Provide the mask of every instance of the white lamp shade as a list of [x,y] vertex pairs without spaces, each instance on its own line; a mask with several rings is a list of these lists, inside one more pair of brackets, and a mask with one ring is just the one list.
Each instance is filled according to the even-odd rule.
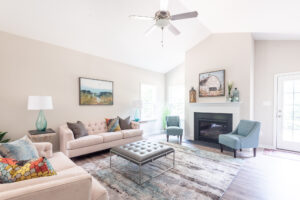
[[52,110],[53,108],[52,97],[50,96],[28,96],[28,110]]

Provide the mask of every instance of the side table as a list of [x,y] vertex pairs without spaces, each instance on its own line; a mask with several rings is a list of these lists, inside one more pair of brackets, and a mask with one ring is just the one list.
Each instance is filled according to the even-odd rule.
[[52,129],[48,129],[45,131],[32,130],[28,131],[28,135],[29,139],[33,142],[49,142],[53,144],[54,136],[55,138],[56,132]]

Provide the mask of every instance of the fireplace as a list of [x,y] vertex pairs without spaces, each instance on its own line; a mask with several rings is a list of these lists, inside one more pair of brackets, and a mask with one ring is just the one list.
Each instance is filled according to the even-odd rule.
[[232,114],[222,113],[205,113],[195,112],[194,115],[194,140],[203,141],[213,142],[218,143],[218,135],[228,133],[232,131]]

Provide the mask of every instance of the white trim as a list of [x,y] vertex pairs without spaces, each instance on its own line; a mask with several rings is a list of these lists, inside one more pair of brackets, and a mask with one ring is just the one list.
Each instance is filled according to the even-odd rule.
[[275,150],[278,148],[274,147],[276,146],[270,145],[259,144],[259,148],[270,149]]
[[278,99],[278,83],[279,77],[289,76],[294,75],[299,75],[300,73],[300,72],[290,72],[288,73],[283,73],[275,74],[274,77],[274,100],[273,117],[273,149],[277,149],[278,148],[277,145],[278,130],[277,123],[277,117]]
[[221,105],[228,106],[234,105],[239,106],[239,105],[243,103],[241,102],[205,102],[201,103],[203,102],[200,102],[196,103],[189,103],[192,107],[193,105],[200,106],[204,106],[204,105],[208,106],[212,105],[211,106]]
[[276,148],[277,148],[277,116],[276,118],[277,114],[278,100],[278,79],[280,75],[281,74],[278,74],[274,75],[274,99],[273,116],[273,147]]

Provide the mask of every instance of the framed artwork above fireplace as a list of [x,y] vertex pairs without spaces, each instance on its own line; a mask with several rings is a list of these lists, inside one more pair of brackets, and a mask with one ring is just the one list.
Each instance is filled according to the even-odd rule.
[[200,73],[199,76],[199,97],[208,97],[225,96],[225,70],[218,70],[220,71],[216,71],[204,73]]

